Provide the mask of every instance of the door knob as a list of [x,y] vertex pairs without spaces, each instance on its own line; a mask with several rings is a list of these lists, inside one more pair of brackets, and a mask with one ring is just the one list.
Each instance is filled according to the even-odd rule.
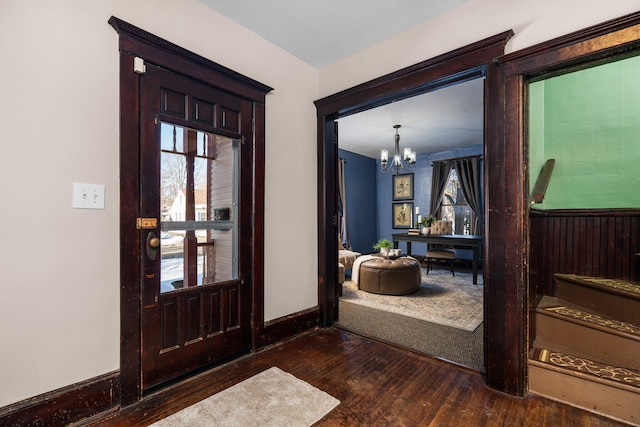
[[151,231],[147,234],[146,243],[146,250],[147,256],[152,262],[156,258],[158,250],[157,248],[160,246],[160,240],[155,233],[156,232]]

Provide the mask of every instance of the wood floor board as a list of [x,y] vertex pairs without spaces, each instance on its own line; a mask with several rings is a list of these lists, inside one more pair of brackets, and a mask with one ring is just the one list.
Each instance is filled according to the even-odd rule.
[[285,342],[211,370],[148,396],[137,404],[124,408],[105,419],[84,424],[94,426],[146,426],[275,365],[342,401],[339,405],[315,425],[319,427],[348,426],[493,426],[498,425],[521,426],[583,426],[616,427],[625,424],[536,396],[518,398],[488,389],[479,373],[337,329],[316,329]]

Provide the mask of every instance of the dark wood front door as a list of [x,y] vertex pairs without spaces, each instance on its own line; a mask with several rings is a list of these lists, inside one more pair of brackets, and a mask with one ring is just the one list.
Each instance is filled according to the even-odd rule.
[[251,272],[252,144],[243,144],[244,135],[251,136],[252,104],[246,100],[146,63],[146,71],[140,76],[140,217],[138,221],[140,248],[142,387],[146,389],[204,366],[247,352],[251,349]]

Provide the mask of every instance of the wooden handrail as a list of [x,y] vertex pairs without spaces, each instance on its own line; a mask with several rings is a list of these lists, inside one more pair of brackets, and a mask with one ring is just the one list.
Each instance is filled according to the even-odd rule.
[[538,204],[543,202],[550,179],[554,168],[555,163],[555,159],[548,159],[545,163],[538,177],[533,190],[532,196],[532,200],[531,204]]

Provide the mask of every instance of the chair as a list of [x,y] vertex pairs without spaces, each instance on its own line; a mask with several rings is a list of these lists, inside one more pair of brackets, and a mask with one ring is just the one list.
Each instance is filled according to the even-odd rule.
[[[426,254],[427,274],[432,270],[433,264],[437,259],[450,260],[450,270],[455,277],[454,265],[456,256],[455,252],[451,246],[429,244]],[[431,234],[453,234],[453,226],[451,221],[438,220],[435,224],[431,226]]]

